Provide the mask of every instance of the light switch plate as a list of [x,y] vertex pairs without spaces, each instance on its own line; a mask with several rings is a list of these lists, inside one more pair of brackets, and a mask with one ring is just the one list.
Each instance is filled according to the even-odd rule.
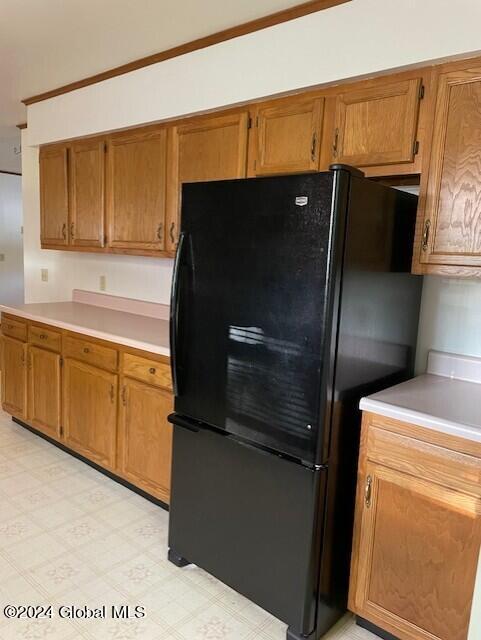
[[99,281],[99,285],[100,291],[106,291],[106,277],[105,275],[101,275]]
[[48,269],[42,268],[41,271],[41,281],[44,282],[48,282]]

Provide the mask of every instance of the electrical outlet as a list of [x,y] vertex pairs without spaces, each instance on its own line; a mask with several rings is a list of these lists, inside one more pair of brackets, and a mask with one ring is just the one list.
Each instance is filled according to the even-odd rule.
[[101,275],[100,278],[100,284],[99,282],[100,291],[106,291],[106,277],[105,275]]
[[44,268],[42,268],[41,271],[41,281],[44,282],[48,282],[48,269]]

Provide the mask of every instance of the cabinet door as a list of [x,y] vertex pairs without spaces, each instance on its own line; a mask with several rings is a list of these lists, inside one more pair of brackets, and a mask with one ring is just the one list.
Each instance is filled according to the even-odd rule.
[[84,247],[102,247],[104,243],[105,228],[104,221],[105,144],[104,140],[94,139],[88,141],[73,143],[70,150],[70,220],[69,233],[71,246]]
[[364,505],[358,505],[360,516],[357,580],[351,599],[355,604],[355,612],[394,634],[402,640],[466,640],[467,636],[481,536],[481,499],[374,463],[368,463],[366,467]]
[[481,266],[481,183],[479,175],[481,152],[481,68],[441,74],[438,87],[430,169],[426,195],[426,207],[421,252],[421,262],[463,266]]
[[170,486],[172,439],[172,425],[168,423],[167,416],[173,411],[173,397],[170,392],[133,380],[127,378],[123,380],[120,419],[119,455],[118,464],[120,473],[128,480],[153,495],[168,503],[170,498]]
[[115,465],[116,447],[116,427],[118,384],[116,375],[77,361],[67,358],[64,365],[64,382],[63,387],[64,409],[64,431],[65,441],[68,446],[102,466],[113,469]]
[[41,149],[39,159],[40,183],[41,231],[41,243],[43,247],[54,246],[68,246],[68,150],[66,145],[58,145]]
[[178,222],[180,210],[180,198],[182,182],[191,182],[241,178],[246,176],[248,119],[248,112],[203,118],[171,128],[169,132],[169,171],[168,194],[168,227],[167,248],[171,250],[175,249],[178,233]]
[[8,413],[22,419],[27,419],[27,368],[26,364],[27,344],[18,340],[3,336],[3,343],[2,389],[2,401],[3,409]]
[[256,135],[256,157],[254,163],[254,175],[262,175],[305,172],[319,171],[322,117],[323,115],[324,99],[319,97],[295,97],[287,99],[260,105],[256,111],[255,123]]
[[60,355],[34,346],[29,346],[28,361],[28,419],[30,424],[47,435],[56,439],[60,437],[61,414],[60,401],[61,384],[60,365]]
[[108,245],[113,248],[138,251],[160,251],[164,249],[165,239],[166,132],[163,127],[147,132],[133,132],[112,137],[108,143]]
[[336,106],[334,143],[333,150],[334,161],[360,167],[367,167],[375,165],[390,165],[413,162],[414,158],[420,97],[421,79],[416,78],[388,84],[377,84],[369,88],[348,90],[338,96]]

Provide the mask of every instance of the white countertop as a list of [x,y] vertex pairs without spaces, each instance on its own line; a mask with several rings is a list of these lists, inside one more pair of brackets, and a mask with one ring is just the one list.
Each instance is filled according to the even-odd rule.
[[413,379],[367,397],[361,399],[360,409],[402,421],[429,428],[448,434],[476,441],[481,443],[481,358],[474,358],[434,352],[429,353],[428,372]]
[[[93,304],[77,301],[74,293],[74,300],[69,302],[36,303],[17,305],[0,305],[0,311],[30,320],[65,329],[130,347],[166,356],[170,356],[169,341],[169,323],[167,318],[168,307],[162,310],[156,317],[109,308],[99,304],[96,298],[102,298],[106,299],[115,297],[90,294]],[[129,309],[135,310],[137,301],[127,301]],[[90,300],[85,294],[81,299]],[[166,305],[156,305],[161,308]]]

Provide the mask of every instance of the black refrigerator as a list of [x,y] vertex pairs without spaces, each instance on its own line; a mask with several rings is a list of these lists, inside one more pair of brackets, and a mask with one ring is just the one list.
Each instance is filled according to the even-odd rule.
[[330,171],[312,174],[187,184],[182,191],[181,231],[174,268],[171,304],[171,357],[175,399],[172,476],[168,558],[178,566],[195,563],[288,624],[287,639],[319,638],[346,610],[360,423],[359,398],[412,376],[418,323],[422,278],[410,274],[417,197],[366,179],[361,172],[343,165],[333,165]]

